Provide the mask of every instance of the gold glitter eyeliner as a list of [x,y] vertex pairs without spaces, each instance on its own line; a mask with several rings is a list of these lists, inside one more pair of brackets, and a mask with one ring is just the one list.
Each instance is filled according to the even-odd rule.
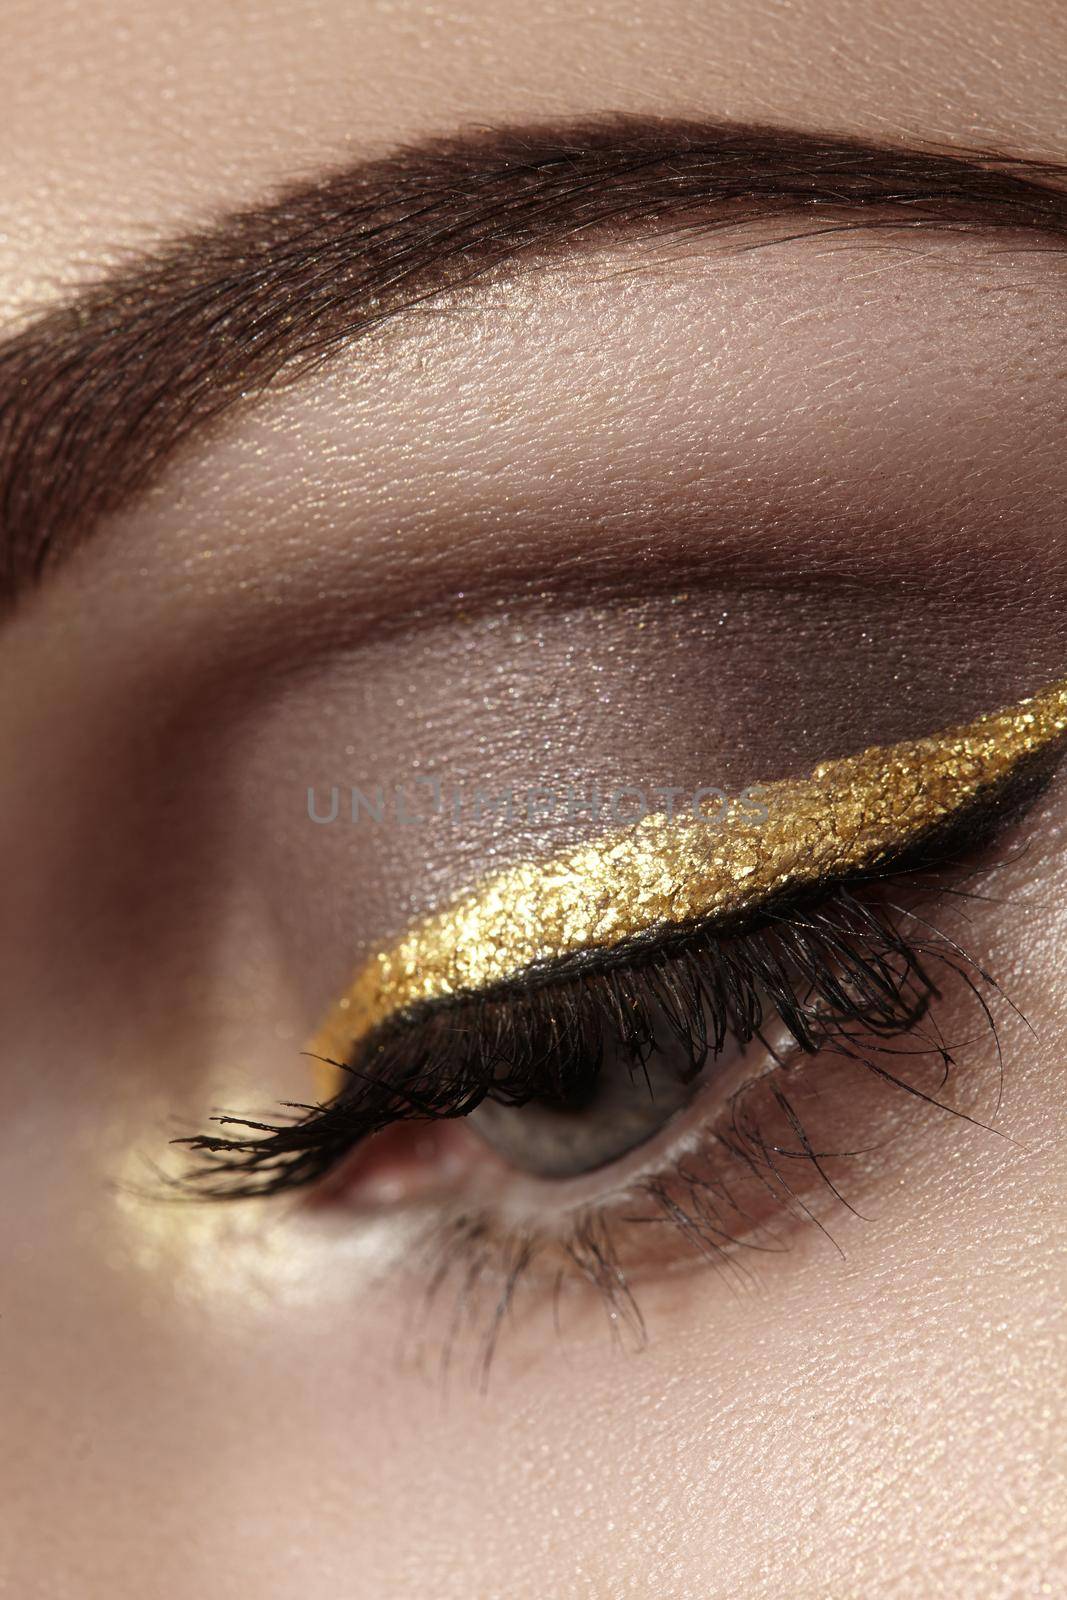
[[403,938],[369,959],[308,1046],[313,1055],[344,1062],[362,1036],[413,1004],[484,990],[545,963],[588,951],[605,950],[658,930],[735,918],[781,893],[874,867],[1003,782],[1067,730],[1067,680],[1014,706],[937,735],[866,750],[855,756],[819,764],[807,779],[778,780],[757,788],[767,820],[730,819],[723,823],[656,813],[544,860],[522,862],[495,876],[411,929]]

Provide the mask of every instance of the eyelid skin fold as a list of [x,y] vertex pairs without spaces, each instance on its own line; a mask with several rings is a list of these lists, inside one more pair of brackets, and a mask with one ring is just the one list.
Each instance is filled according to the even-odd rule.
[[486,990],[530,974],[542,966],[613,949],[660,930],[731,923],[792,890],[870,870],[961,814],[968,805],[992,794],[1067,732],[1067,679],[1013,707],[980,717],[966,726],[819,764],[808,778],[773,781],[749,790],[766,810],[766,820],[729,819],[724,825],[657,812],[541,861],[523,861],[491,878],[411,929],[405,936],[367,961],[310,1042],[308,1052],[328,1062],[345,1062],[363,1037],[411,1007]]

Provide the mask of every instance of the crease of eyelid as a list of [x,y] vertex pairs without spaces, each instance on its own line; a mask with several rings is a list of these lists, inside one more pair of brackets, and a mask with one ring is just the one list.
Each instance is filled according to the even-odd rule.
[[1067,678],[1036,695],[946,732],[819,764],[808,779],[779,780],[748,789],[766,815],[714,828],[702,820],[653,813],[549,859],[525,861],[505,870],[422,922],[365,962],[308,1044],[308,1054],[327,1064],[324,1086],[336,1093],[339,1068],[374,1031],[413,1014],[544,973],[563,974],[569,961],[624,949],[651,934],[698,927],[720,929],[796,890],[870,871],[947,823],[1018,775],[1032,759],[1054,751],[1067,728]]

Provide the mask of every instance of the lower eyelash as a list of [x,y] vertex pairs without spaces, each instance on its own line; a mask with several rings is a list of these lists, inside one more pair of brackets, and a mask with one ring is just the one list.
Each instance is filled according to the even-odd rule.
[[[790,1085],[791,1061],[778,1057],[771,1068],[749,1079],[732,1097],[726,1112],[664,1167],[625,1183],[617,1194],[568,1212],[555,1227],[536,1223],[503,1224],[491,1210],[462,1210],[428,1226],[423,1257],[410,1264],[416,1287],[412,1306],[419,1366],[425,1366],[432,1328],[440,1377],[454,1368],[456,1348],[465,1335],[472,1339],[470,1380],[484,1392],[501,1338],[523,1294],[550,1303],[556,1336],[565,1335],[563,1307],[569,1289],[590,1289],[602,1305],[611,1338],[636,1350],[647,1344],[649,1334],[642,1305],[649,1255],[656,1259],[651,1275],[658,1281],[671,1272],[707,1263],[733,1280],[735,1288],[750,1287],[756,1278],[747,1260],[789,1251],[793,1227],[816,1228],[840,1254],[826,1207],[861,1216],[843,1188],[839,1169],[867,1150],[822,1147],[810,1136]],[[885,1042],[841,1055],[926,1107],[987,1128],[987,1124],[941,1097],[959,1059],[927,1012],[928,1036],[902,1035],[914,1048],[891,1050]],[[942,961],[974,1001],[1001,1070],[997,1029],[989,1001],[1001,993],[991,977],[970,964],[954,942],[930,927],[925,941],[928,959]],[[936,1084],[925,1087],[878,1059],[880,1052],[935,1066]]]

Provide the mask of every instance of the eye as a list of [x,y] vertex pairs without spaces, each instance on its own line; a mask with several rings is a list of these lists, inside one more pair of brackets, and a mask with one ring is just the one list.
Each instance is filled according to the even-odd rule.
[[725,1041],[721,1050],[700,1064],[660,1011],[651,1021],[650,1029],[639,1042],[633,1035],[610,1039],[601,1045],[595,1069],[584,1074],[582,1091],[564,1100],[535,1099],[515,1107],[488,1097],[471,1115],[470,1125],[494,1150],[518,1170],[548,1178],[570,1178],[599,1170],[648,1142],[688,1106],[712,1076],[722,1078],[744,1056],[743,1048],[735,1036]]
[[[389,1203],[419,1196],[440,1208],[429,1242],[447,1266],[456,1237],[475,1251],[475,1277],[497,1277],[510,1300],[518,1268],[541,1262],[551,1283],[573,1268],[615,1304],[638,1272],[661,1269],[681,1253],[716,1259],[763,1237],[775,1211],[813,1216],[805,1188],[816,1182],[838,1199],[834,1163],[879,1140],[878,1124],[863,1127],[861,1084],[947,1111],[944,1089],[961,1055],[990,1040],[997,984],[940,925],[996,839],[1032,805],[1056,773],[1067,725],[1067,684],[942,735],[821,764],[808,779],[762,785],[722,829],[656,815],[550,858],[507,868],[364,964],[310,1046],[334,1077],[323,1102],[289,1107],[273,1122],[224,1115],[217,1130],[179,1141],[194,1153],[183,1182],[194,1191],[228,1199],[322,1186],[327,1197],[361,1205],[367,1167],[404,1157]],[[422,1139],[427,1124],[457,1136]],[[941,1022],[941,1007],[955,1008],[951,1033]]]

